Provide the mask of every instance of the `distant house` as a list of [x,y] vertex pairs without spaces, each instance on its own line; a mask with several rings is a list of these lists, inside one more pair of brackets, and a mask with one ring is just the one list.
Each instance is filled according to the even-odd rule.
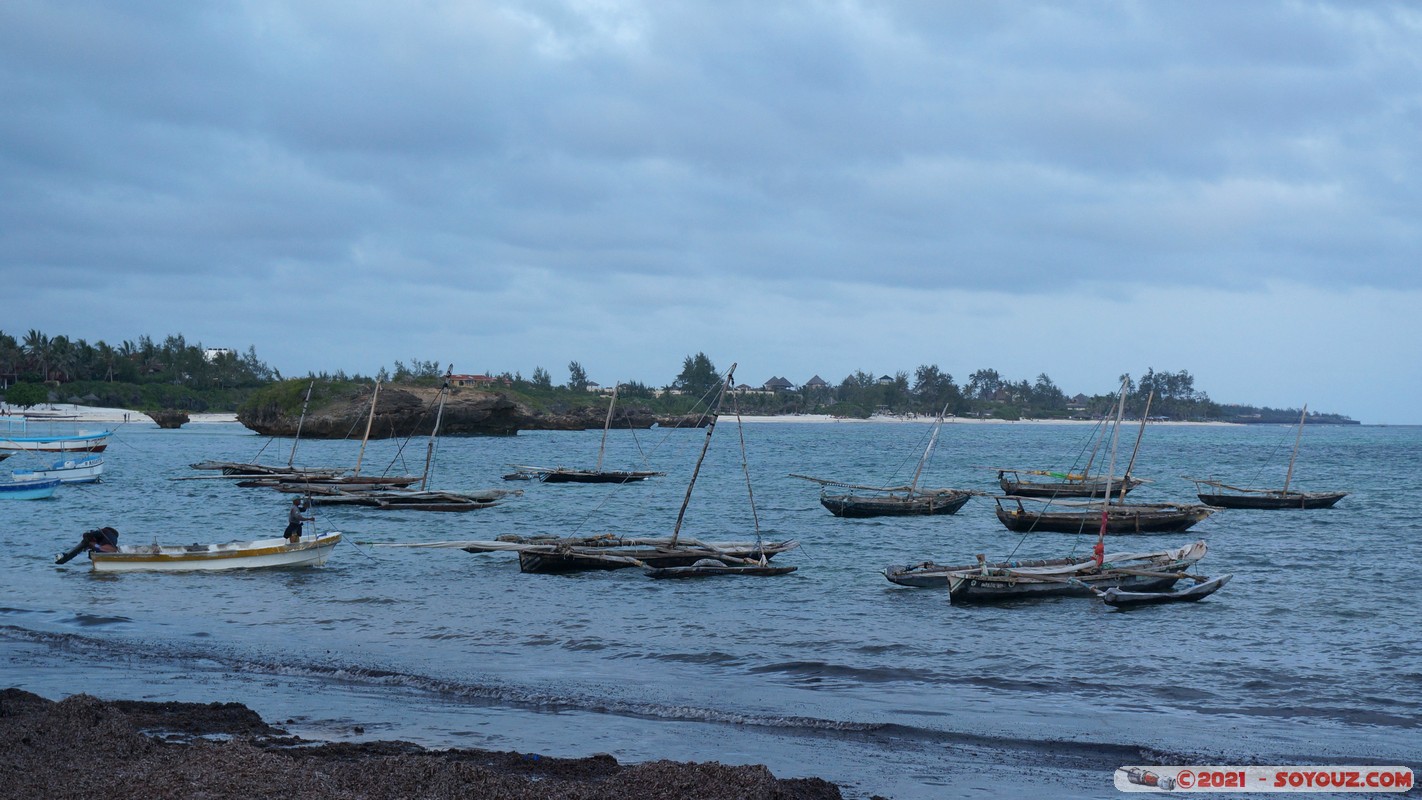
[[1009,402],[1013,400],[1014,396],[1012,392],[1005,388],[1000,388],[992,395],[991,399],[996,402]]
[[218,357],[231,356],[235,357],[237,354],[235,350],[230,348],[206,348],[204,351],[204,359],[208,362],[214,362]]
[[804,384],[804,389],[810,389],[831,388],[829,384],[816,374]]
[[876,381],[880,385],[892,385],[896,380],[892,377],[887,375],[883,375]]
[[500,379],[487,375],[480,374],[476,375],[463,374],[449,375],[449,380],[451,385],[461,387],[487,388],[501,382],[505,385],[509,383],[506,379],[500,382]]
[[796,387],[789,381],[782,377],[773,377],[763,385],[765,390],[774,392],[781,391],[791,391]]

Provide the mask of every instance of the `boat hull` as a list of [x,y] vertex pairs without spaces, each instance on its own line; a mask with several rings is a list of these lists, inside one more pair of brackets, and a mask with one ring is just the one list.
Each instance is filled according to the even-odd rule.
[[969,492],[946,494],[887,497],[844,495],[822,495],[819,502],[835,516],[847,518],[866,518],[886,516],[914,516],[954,514],[972,497]]
[[64,436],[28,437],[0,437],[0,450],[61,453],[78,452],[99,453],[105,451],[112,430],[99,433]]
[[96,454],[83,458],[60,461],[47,469],[35,470],[14,470],[13,475],[16,482],[25,482],[57,479],[66,484],[92,483],[98,481],[104,471],[104,463],[101,457]]
[[1345,492],[1319,493],[1287,492],[1271,492],[1254,494],[1202,493],[1198,495],[1200,500],[1207,505],[1220,508],[1269,510],[1330,508],[1349,493]]
[[[1159,509],[1150,507],[1114,509],[1108,514],[1107,532],[1115,535],[1181,532],[1190,528],[1211,515],[1216,509],[1203,506],[1182,506],[1172,509]],[[1096,533],[1101,528],[1101,511],[1057,512],[1037,512],[1020,509],[1007,510],[999,506],[996,510],[997,517],[1004,526],[1014,532]]]
[[755,576],[762,577],[788,574],[797,570],[796,566],[747,565],[726,564],[718,562],[714,564],[695,564],[679,567],[654,568],[646,571],[647,576],[654,579],[688,579],[692,578],[731,575]]
[[1165,593],[1149,593],[1110,588],[1104,591],[1101,596],[1104,603],[1112,607],[1123,608],[1145,605],[1153,605],[1176,602],[1197,602],[1219,590],[1231,579],[1233,575],[1227,574],[1197,584],[1180,591]]
[[951,601],[955,604],[1002,601],[1030,598],[1068,596],[1096,596],[1096,590],[1119,588],[1134,592],[1159,592],[1173,587],[1181,578],[1175,577],[1150,577],[1107,573],[1102,575],[1076,578],[1072,582],[1040,581],[1023,580],[1019,578],[963,575],[949,575],[948,588]]
[[763,555],[768,559],[790,547],[784,545],[768,545],[762,550],[752,548],[720,551],[703,548],[623,548],[607,547],[561,548],[542,550],[519,550],[520,572],[542,574],[566,574],[579,572],[615,570],[635,566],[643,566],[653,569],[688,567],[703,559],[714,559],[720,556],[758,560]]
[[1006,564],[983,564],[947,572],[946,581],[952,604],[962,604],[1063,596],[1098,596],[1098,592],[1113,588],[1134,592],[1159,592],[1169,589],[1184,577],[1184,572],[1204,557],[1209,549],[1201,539],[1190,545],[1171,550],[1138,554],[1117,553],[1107,556],[1104,567],[1098,568],[1092,559],[1068,561],[1068,565],[1058,568],[1046,563],[1040,567]]
[[0,482],[0,500],[35,500],[51,498],[61,481],[55,477],[49,479]]
[[[947,588],[949,573],[972,569],[977,565],[939,565],[928,561],[914,565],[889,565],[882,572],[886,579],[895,584],[915,588],[931,588],[936,589]],[[1092,560],[1088,558],[1060,558],[995,563],[994,567],[1011,567],[1016,568],[1079,565],[1084,566]]]
[[210,545],[170,546],[147,545],[122,547],[118,553],[90,552],[92,569],[97,572],[126,572],[149,571],[176,572],[274,568],[290,568],[318,566],[324,563],[341,539],[341,533],[333,533],[291,544],[280,538]]
[[[1107,481],[1101,480],[1046,482],[1037,482],[1014,480],[1004,476],[999,482],[1004,494],[1027,497],[1052,498],[1102,498],[1107,490]],[[1132,478],[1126,480],[1123,488],[1121,482],[1115,482],[1110,485],[1110,491],[1114,497],[1129,492],[1144,481]]]
[[640,481],[663,474],[654,472],[607,471],[590,471],[559,470],[542,473],[540,479],[545,483],[582,483],[603,484],[608,483],[621,484]]

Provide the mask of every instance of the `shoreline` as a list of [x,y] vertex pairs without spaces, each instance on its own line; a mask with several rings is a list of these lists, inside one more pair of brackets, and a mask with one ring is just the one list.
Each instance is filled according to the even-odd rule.
[[[551,797],[617,800],[646,797],[772,800],[833,800],[843,797],[839,786],[819,778],[776,778],[766,766],[660,760],[623,765],[605,752],[578,758],[547,757],[540,754],[456,748],[436,750],[401,741],[322,742],[299,738],[264,720],[244,704],[106,700],[80,693],[56,702],[19,688],[0,689],[0,742],[8,761],[7,795],[30,797],[200,796],[216,800],[279,797],[295,800],[332,800],[355,797],[377,800],[417,797],[438,800],[478,797],[494,800],[540,800]],[[134,776],[142,776],[141,788],[132,784]]]
[[[0,421],[24,419],[27,424],[66,423],[141,423],[158,424],[146,413],[129,409],[87,406],[64,403],[55,403],[24,410],[0,403]],[[237,414],[229,412],[189,412],[189,424],[237,423]]]
[[[59,423],[155,423],[146,413],[125,409],[54,403],[45,405],[42,409],[25,411],[2,405],[5,416],[0,419],[26,419],[30,424]],[[795,424],[931,424],[937,418],[931,415],[878,415],[867,418],[847,418],[824,414],[767,415],[739,415],[740,421],[753,424],[770,423]],[[1094,426],[1101,424],[1099,420],[1071,419],[1029,419],[1013,420],[951,416],[944,418],[944,425]],[[236,414],[230,412],[194,413],[189,414],[189,424],[213,424],[238,423]],[[1242,423],[1210,421],[1150,421],[1151,426],[1186,427],[1243,427]],[[1139,419],[1126,421],[1138,423]]]
[[[932,424],[937,418],[931,415],[877,415],[867,418],[850,418],[825,415],[799,414],[768,416],[740,415],[741,422],[752,423],[829,424]],[[950,416],[944,418],[944,425],[1019,425],[1030,426],[1049,425],[1072,426],[1096,426],[1101,424],[1101,420],[1073,419],[1031,419],[1009,420],[992,418],[960,417]],[[1242,427],[1241,423],[1211,421],[1162,421],[1149,421],[1149,425],[1193,427]],[[1134,419],[1126,418],[1123,423],[1140,423],[1139,418]],[[723,417],[731,416],[723,413]]]

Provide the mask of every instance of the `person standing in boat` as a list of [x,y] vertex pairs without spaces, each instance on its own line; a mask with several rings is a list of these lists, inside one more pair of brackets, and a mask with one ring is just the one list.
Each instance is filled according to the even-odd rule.
[[283,535],[289,543],[294,544],[300,540],[303,530],[303,521],[314,521],[314,517],[304,515],[305,508],[299,498],[294,498],[288,516],[288,523]]

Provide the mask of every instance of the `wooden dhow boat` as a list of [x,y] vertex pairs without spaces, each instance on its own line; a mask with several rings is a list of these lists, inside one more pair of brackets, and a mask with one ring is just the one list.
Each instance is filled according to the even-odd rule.
[[[1006,571],[1051,568],[1088,569],[1096,565],[1095,557],[1083,555],[1057,558],[1007,560],[989,563],[945,565],[929,561],[908,565],[897,564],[888,566],[881,572],[889,582],[905,587],[939,589],[948,588],[948,574],[980,569],[985,566],[989,569]],[[1115,568],[1126,568],[1157,572],[1188,567],[1207,553],[1207,543],[1201,540],[1182,548],[1143,552],[1126,551],[1104,554],[1103,564]]]
[[760,564],[729,564],[717,559],[711,558],[700,560],[690,565],[646,569],[645,574],[652,579],[683,579],[714,576],[739,575],[766,577],[788,574],[796,570],[795,566]]
[[[1106,531],[1114,535],[1172,533],[1187,530],[1217,511],[1209,506],[1197,504],[1153,503],[1087,502],[1066,504],[1041,498],[1025,498],[995,495],[997,519],[1009,530],[1021,533],[1054,532],[1061,533],[1089,533],[1095,531],[1105,516]],[[1043,508],[1027,508],[1023,501],[1049,504]]]
[[668,537],[627,538],[611,536],[556,538],[541,537],[522,541],[462,542],[456,544],[467,553],[482,553],[508,551],[517,552],[521,573],[558,574],[639,567],[651,569],[689,566],[707,560],[740,566],[759,565],[778,554],[798,548],[798,541],[792,540],[772,543],[754,542],[705,542],[685,538],[675,541]]
[[[526,573],[566,573],[639,567],[649,571],[668,568],[700,566],[700,575],[760,575],[783,574],[796,569],[712,571],[710,562],[717,562],[724,566],[766,567],[771,556],[799,547],[795,540],[770,543],[762,540],[752,496],[751,508],[756,532],[754,542],[710,543],[682,537],[681,532],[693,492],[720,415],[720,406],[733,383],[735,364],[731,366],[709,411],[704,440],[670,536],[665,538],[627,537],[609,534],[587,537],[504,537],[500,540],[444,543],[440,546],[458,546],[470,553],[513,551],[518,553],[520,570]],[[749,469],[744,456],[744,441],[742,437],[742,463],[750,493]]]
[[1165,592],[1153,592],[1133,591],[1116,587],[1112,587],[1096,592],[1106,605],[1117,608],[1121,608],[1179,602],[1197,602],[1215,593],[1232,579],[1233,574],[1226,574],[1211,579],[1200,576],[1191,576],[1198,580],[1196,584],[1181,590]]
[[[1114,487],[1114,492],[1122,495],[1136,488],[1146,481],[1128,475],[1116,480],[1110,480],[1103,476],[1041,470],[1022,470],[1007,468],[997,468],[999,484],[1004,494],[1018,496],[1048,498],[1091,498],[1104,497],[1108,486]],[[1022,475],[1050,477],[1057,479],[1052,481],[1035,481],[1023,479]]]
[[968,568],[946,571],[945,580],[953,604],[1061,596],[1095,597],[1097,592],[1113,588],[1138,592],[1157,592],[1169,589],[1189,575],[1185,572],[1205,556],[1208,548],[1203,539],[1183,547],[1116,561],[1093,557],[1069,564],[1036,566],[995,566],[984,562]]
[[503,477],[508,480],[536,479],[546,483],[559,483],[622,484],[645,480],[653,477],[664,476],[664,472],[651,471],[581,470],[562,467],[549,468],[521,465],[511,465],[517,471]]
[[[1138,592],[1159,592],[1168,590],[1180,580],[1191,576],[1185,571],[1205,556],[1208,545],[1202,540],[1179,548],[1147,553],[1116,553],[1108,556],[1105,551],[1105,536],[1108,530],[1108,509],[1104,503],[1098,513],[1097,540],[1090,557],[1070,556],[1064,558],[989,562],[984,554],[977,555],[977,564],[963,567],[938,567],[927,562],[911,567],[891,567],[884,571],[886,578],[902,585],[946,588],[952,603],[961,604],[1055,596],[1097,596],[1097,592],[1113,588]],[[1119,396],[1112,439],[1109,475],[1114,471],[1119,428],[1124,409],[1127,383],[1123,381]]]
[[[999,485],[1004,494],[1016,496],[1054,498],[1101,498],[1106,496],[1108,486],[1121,498],[1146,481],[1131,476],[1129,467],[1125,475],[1119,478],[1107,475],[1093,474],[1092,469],[1110,426],[1104,419],[1097,430],[1091,437],[1091,450],[1085,466],[1080,472],[1000,467],[986,467],[996,471]],[[1033,480],[1033,478],[1043,478],[1051,480]]]
[[363,459],[374,419],[381,383],[377,379],[372,391],[372,398],[358,456],[353,469],[317,467],[313,468],[293,466],[295,455],[314,382],[308,387],[297,429],[286,466],[246,462],[204,461],[189,465],[195,470],[220,471],[221,477],[234,479],[237,486],[244,488],[275,488],[283,491],[285,486],[296,484],[305,486],[318,485],[359,489],[404,489],[423,480],[423,476],[361,475]]
[[[1256,489],[1242,488],[1209,479],[1187,478],[1196,484],[1199,499],[1207,505],[1221,508],[1270,510],[1331,508],[1349,492],[1304,492],[1290,489],[1302,434],[1307,416],[1307,403],[1302,410],[1295,441],[1282,489]],[[1223,491],[1206,491],[1205,487],[1211,489]]]
[[592,470],[567,468],[562,466],[551,468],[522,465],[511,465],[516,471],[503,477],[507,480],[519,480],[535,478],[545,483],[558,484],[562,483],[621,484],[646,480],[653,477],[665,476],[664,472],[645,470],[603,470],[608,431],[610,430],[617,399],[618,388],[615,384],[606,417],[596,465]]
[[832,494],[823,490],[819,502],[836,517],[849,518],[867,518],[887,516],[914,516],[954,514],[966,504],[976,493],[968,490],[946,489],[916,489],[912,487],[872,487],[842,484],[825,481],[826,486],[841,486],[854,490],[870,490],[882,493],[873,495],[853,494]]
[[875,486],[854,484],[793,473],[789,476],[821,484],[820,503],[836,517],[851,518],[868,518],[886,516],[913,516],[954,514],[967,503],[976,492],[947,488],[920,488],[919,483],[924,467],[935,448],[947,409],[946,405],[935,420],[923,453],[919,459],[910,483],[903,486]]

